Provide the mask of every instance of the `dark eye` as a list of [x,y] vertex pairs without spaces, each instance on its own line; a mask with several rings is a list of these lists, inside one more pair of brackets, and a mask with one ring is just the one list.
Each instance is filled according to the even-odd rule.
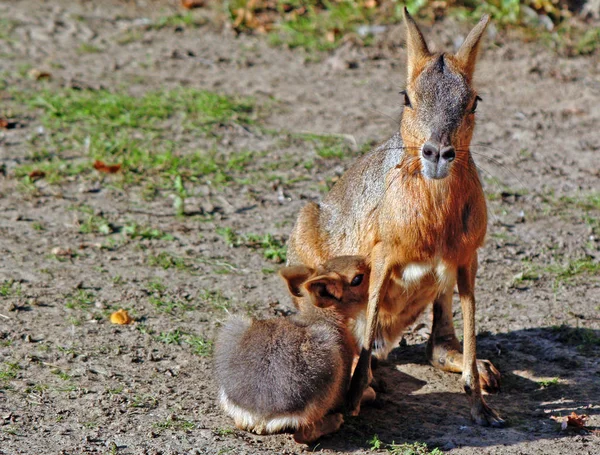
[[478,105],[478,101],[482,101],[482,98],[478,96],[476,96],[474,101],[473,106],[471,110],[471,113],[475,113]]
[[412,108],[412,106],[406,90],[404,90],[400,92],[399,93],[404,96],[404,105],[408,107]]
[[350,286],[358,286],[362,283],[364,275],[362,274],[355,276],[352,280],[350,284]]

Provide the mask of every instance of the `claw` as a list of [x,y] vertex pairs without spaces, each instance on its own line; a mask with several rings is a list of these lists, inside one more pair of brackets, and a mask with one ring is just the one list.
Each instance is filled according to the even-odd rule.
[[499,416],[496,411],[491,408],[482,400],[481,400],[478,405],[473,406],[471,409],[471,416],[475,423],[481,426],[489,426],[497,428],[502,428],[506,426],[506,421]]

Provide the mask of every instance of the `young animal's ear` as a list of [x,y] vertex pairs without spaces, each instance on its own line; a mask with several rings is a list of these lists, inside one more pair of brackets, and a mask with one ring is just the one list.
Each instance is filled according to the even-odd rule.
[[341,277],[333,272],[332,274],[320,276],[312,279],[305,283],[305,287],[314,305],[321,308],[325,308],[339,302],[343,294],[343,285]]
[[305,266],[299,265],[297,266],[285,267],[279,270],[279,275],[286,281],[289,291],[293,296],[300,297],[302,294],[301,285],[306,282],[310,276],[314,274],[314,270]]
[[476,26],[471,31],[454,57],[469,81],[472,79],[474,71],[480,42],[489,21],[489,15],[484,15]]
[[415,75],[415,71],[420,65],[424,58],[428,57],[431,55],[424,38],[416,23],[405,6],[404,11],[404,16],[407,32],[406,44],[407,48],[407,56],[408,78],[409,81],[413,79]]

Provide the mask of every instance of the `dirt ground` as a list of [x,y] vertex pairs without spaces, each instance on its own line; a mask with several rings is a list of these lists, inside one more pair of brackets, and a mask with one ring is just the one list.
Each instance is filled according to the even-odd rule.
[[[289,435],[262,437],[238,431],[217,406],[209,344],[228,313],[247,313],[262,318],[289,313],[292,307],[267,248],[251,236],[268,234],[276,250],[288,236],[299,209],[309,200],[317,200],[363,150],[394,133],[400,113],[405,57],[402,26],[390,27],[368,49],[349,42],[317,59],[301,51],[270,47],[263,37],[237,36],[214,20],[195,26],[151,26],[178,11],[164,2],[122,1],[0,1],[0,117],[9,119],[8,129],[0,129],[0,253],[0,454],[70,454],[93,453],[148,454],[370,453],[374,435],[382,442],[381,453],[396,444],[421,442],[453,454],[600,454],[600,438],[587,431],[563,430],[551,417],[586,413],[589,430],[600,428],[600,97],[599,56],[560,58],[541,43],[527,43],[492,32],[486,39],[476,77],[482,99],[472,151],[482,172],[490,213],[488,239],[481,251],[477,288],[478,354],[493,361],[503,375],[502,392],[486,399],[509,421],[506,429],[479,428],[471,423],[459,376],[434,370],[424,360],[431,315],[424,315],[375,374],[388,384],[375,407],[365,408],[359,418],[348,418],[340,433],[322,439],[316,447],[296,446]],[[103,174],[92,170],[93,158],[84,145],[61,152],[60,160],[83,165],[84,171],[53,180],[19,174],[23,166],[42,166],[63,132],[43,126],[44,107],[25,106],[17,100],[42,90],[105,89],[141,96],[151,90],[176,90],[179,86],[253,98],[253,121],[216,124],[210,131],[190,131],[177,115],[166,126],[178,156],[206,149],[225,157],[251,151],[252,158],[231,172],[232,178],[220,185],[208,176],[185,180],[185,216],[176,215],[177,194],[162,187],[146,198],[148,175],[127,181],[125,173]],[[424,29],[434,49],[450,49],[469,27],[449,20]],[[346,156],[318,154],[310,135],[331,135]],[[137,321],[128,327],[111,324],[107,317],[117,308],[126,308]],[[131,235],[131,226],[144,226],[161,234]],[[456,326],[461,327],[460,309],[456,304]]]

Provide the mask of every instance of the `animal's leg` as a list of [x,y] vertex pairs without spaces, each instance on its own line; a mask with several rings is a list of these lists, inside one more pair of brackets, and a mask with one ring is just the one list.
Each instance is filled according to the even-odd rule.
[[325,435],[338,431],[343,423],[343,415],[340,413],[336,413],[332,414],[329,414],[325,416],[319,421],[313,424],[301,427],[294,434],[294,440],[298,443],[308,444],[313,442]]
[[[320,208],[315,202],[310,202],[303,207],[300,212],[288,242],[287,257],[286,265],[291,265],[302,264],[309,267],[316,267],[329,259],[328,251],[325,250],[321,235],[319,219],[320,217]],[[298,296],[293,296],[292,299],[296,308],[298,308],[301,300]]]
[[302,264],[312,267],[319,265],[329,259],[328,251],[325,251],[321,236],[320,223],[320,208],[315,202],[310,202],[303,207],[299,214],[288,243],[287,265]]
[[471,407],[471,416],[477,424],[485,426],[503,427],[505,422],[494,410],[487,405],[482,397],[476,360],[475,301],[474,291],[477,266],[477,256],[475,255],[472,259],[470,264],[458,268],[457,279],[463,317],[464,335],[463,367],[462,376],[465,391],[468,395]]
[[385,254],[381,242],[373,248],[371,255],[371,271],[369,287],[369,297],[364,337],[362,341],[362,347],[358,362],[354,370],[346,405],[351,415],[357,415],[360,411],[360,403],[364,392],[369,385],[372,375],[370,368],[372,347],[377,331],[377,323],[380,300],[385,297],[390,276],[390,265],[387,259],[389,255]]
[[[445,293],[441,294],[434,302],[433,307],[433,319],[432,332],[427,345],[427,357],[431,364],[436,367],[445,371],[460,373],[462,372],[464,363],[462,351],[460,344],[456,336],[452,318],[452,289],[448,289]],[[477,360],[477,368],[479,375],[479,380],[482,390],[489,393],[498,392],[500,385],[500,373],[489,360]]]

